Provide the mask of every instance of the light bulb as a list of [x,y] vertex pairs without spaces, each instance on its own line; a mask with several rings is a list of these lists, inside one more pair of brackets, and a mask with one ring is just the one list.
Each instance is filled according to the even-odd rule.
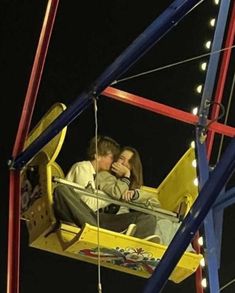
[[206,62],[202,62],[204,63],[201,63],[200,68],[201,66],[201,70],[205,71],[207,67],[207,63]]
[[215,25],[216,19],[214,18],[212,18],[209,23],[211,27],[214,27]]
[[201,246],[203,246],[203,237],[201,235],[198,239],[198,244]]
[[192,162],[192,165],[195,169],[197,166],[197,162],[195,158]]
[[191,148],[195,149],[195,141],[192,141],[190,144]]
[[198,107],[196,107],[192,109],[192,113],[193,115],[197,115],[198,111]]
[[203,257],[200,261],[200,263],[201,267],[205,267],[205,259]]
[[202,85],[201,84],[196,87],[196,91],[197,93],[201,93],[202,91]]
[[199,182],[198,183],[198,178],[195,178],[193,182],[194,185],[197,186],[198,186]]
[[202,287],[205,288],[207,287],[207,282],[206,278],[203,278],[201,282]]
[[205,44],[205,47],[208,49],[210,49],[211,45],[211,41],[207,41]]

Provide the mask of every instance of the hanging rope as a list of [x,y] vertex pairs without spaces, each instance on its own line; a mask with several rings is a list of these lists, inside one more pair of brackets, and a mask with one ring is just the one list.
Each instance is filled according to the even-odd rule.
[[[102,293],[101,274],[101,267],[100,248],[100,225],[99,208],[98,189],[97,176],[95,176],[95,190],[97,197],[97,236],[98,262],[98,282],[97,286],[98,290],[98,293]],[[95,140],[96,158],[96,166],[95,171],[97,175],[98,173],[98,150],[98,145],[97,141],[98,133],[98,123],[97,114],[98,110],[96,97],[95,96],[93,100],[94,102],[94,109],[95,127]]]
[[215,122],[216,122],[222,118],[224,116],[225,112],[225,108],[223,104],[221,103],[216,102],[212,101],[213,102],[209,102],[208,104],[209,108],[211,105],[216,105],[220,107],[222,111],[220,115],[214,119],[213,119],[207,124],[206,129],[207,131],[209,127],[209,126]]
[[209,55],[217,54],[223,51],[225,51],[231,49],[235,47],[235,45],[228,47],[208,53],[207,53],[193,57],[180,61],[163,66],[150,70],[134,75],[121,79],[114,81],[113,81],[111,85],[114,85],[118,83],[136,78],[142,76],[153,73],[157,71],[159,71],[176,66],[189,62],[206,57],[211,56]]

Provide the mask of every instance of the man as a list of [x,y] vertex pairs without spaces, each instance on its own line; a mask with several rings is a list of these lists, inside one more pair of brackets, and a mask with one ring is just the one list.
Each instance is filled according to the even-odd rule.
[[[66,177],[67,180],[74,182],[84,188],[90,190],[95,188],[95,175],[100,171],[106,171],[110,169],[113,162],[117,155],[119,154],[120,148],[119,144],[111,138],[106,136],[98,136],[91,139],[87,153],[88,160],[75,163],[70,169]],[[87,196],[88,195],[82,195],[79,191],[65,185],[59,184],[54,191],[54,212],[57,219],[74,223],[81,228],[86,223],[97,226],[96,214],[94,213],[101,207],[108,205],[108,202]]]
[[[120,147],[118,143],[110,137],[104,136],[98,136],[96,141],[96,137],[92,138],[89,145],[87,153],[88,159],[87,161],[83,161],[73,164],[66,177],[67,180],[74,182],[80,185],[81,187],[93,190],[96,188],[95,177],[96,174],[101,171],[109,171],[113,162],[118,156],[120,151]],[[97,211],[97,209],[105,207],[109,204],[107,201],[99,200],[95,198],[87,196],[81,196],[81,198],[93,211]],[[99,203],[99,205],[96,204]]]

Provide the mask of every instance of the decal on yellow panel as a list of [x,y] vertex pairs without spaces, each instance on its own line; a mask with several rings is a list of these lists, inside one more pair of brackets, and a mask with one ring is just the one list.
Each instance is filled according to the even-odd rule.
[[[164,254],[167,248],[166,246],[158,244],[152,242],[99,228],[99,247],[97,244],[97,236],[98,228],[90,225],[86,224],[82,232],[76,242],[71,243],[65,250],[65,252],[76,258],[97,264],[98,256],[100,256],[100,262],[102,266],[140,276],[146,278],[150,277],[152,273],[158,264],[161,258]],[[169,279],[177,283],[182,281],[196,271],[202,257],[202,255],[188,252],[185,252],[172,273]]]
[[152,274],[160,259],[152,257],[153,255],[141,248],[124,248],[116,247],[116,249],[100,248],[98,251],[98,247],[91,249],[84,249],[77,252],[84,256],[93,257],[97,258],[99,252],[101,260],[111,264],[116,265],[138,271],[145,271],[148,273]]

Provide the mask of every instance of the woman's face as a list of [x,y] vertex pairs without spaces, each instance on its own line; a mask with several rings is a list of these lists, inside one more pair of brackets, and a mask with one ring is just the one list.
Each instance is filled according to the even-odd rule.
[[129,150],[124,150],[119,156],[118,160],[116,161],[118,162],[125,166],[129,169],[131,169],[131,166],[129,162],[133,155],[133,152]]

